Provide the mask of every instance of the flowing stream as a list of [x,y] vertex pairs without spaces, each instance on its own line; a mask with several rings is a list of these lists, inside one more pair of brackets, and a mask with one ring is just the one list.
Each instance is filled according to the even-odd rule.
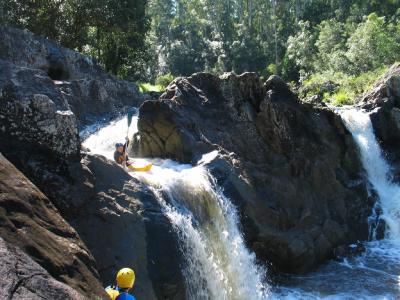
[[[240,230],[238,217],[236,209],[218,186],[204,164],[218,153],[211,153],[204,156],[203,162],[196,166],[184,165],[168,160],[153,160],[154,168],[148,173],[129,173],[148,185],[158,200],[180,239],[180,246],[186,262],[184,273],[188,290],[187,299],[241,300],[245,299],[400,299],[400,187],[390,181],[390,167],[383,157],[379,144],[376,140],[368,114],[355,110],[345,110],[340,113],[346,125],[353,135],[359,148],[361,159],[370,181],[380,198],[379,205],[382,212],[381,217],[387,225],[385,239],[380,241],[375,240],[365,243],[366,252],[357,257],[347,259],[343,262],[332,261],[320,267],[317,271],[301,276],[288,276],[281,285],[275,286],[266,283],[267,270],[256,264],[254,255],[245,246]],[[115,143],[123,141],[127,133],[126,119],[122,118],[112,122],[87,138],[82,144],[93,152],[112,159]],[[135,118],[129,131],[129,137],[138,130]]]
[[383,155],[381,148],[375,137],[369,114],[358,110],[353,109],[343,111],[342,117],[347,127],[352,134],[359,148],[362,161],[370,182],[373,186],[379,197],[379,202],[378,204],[382,211],[381,218],[385,221],[386,225],[385,238],[395,243],[400,245],[400,186],[392,182],[391,170]]

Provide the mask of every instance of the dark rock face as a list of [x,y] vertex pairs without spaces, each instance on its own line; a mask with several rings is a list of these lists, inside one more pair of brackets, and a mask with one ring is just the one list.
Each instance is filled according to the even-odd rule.
[[400,64],[394,64],[389,70],[375,85],[373,89],[362,98],[357,105],[371,112],[371,119],[375,134],[382,147],[385,152],[386,157],[390,162],[394,168],[394,177],[395,181],[400,181],[400,150],[398,146],[400,142]]
[[76,52],[61,47],[50,41],[35,36],[29,32],[11,28],[0,27],[0,86],[0,151],[7,151],[3,148],[22,149],[29,153],[44,153],[57,159],[67,161],[79,159],[80,144],[77,128],[106,115],[115,116],[130,107],[139,105],[144,100],[144,96],[139,93],[136,86],[107,74],[91,59]]
[[94,188],[94,194],[71,220],[71,223],[91,250],[97,262],[99,272],[105,285],[115,283],[115,273],[122,267],[129,266],[135,269],[137,279],[132,293],[139,299],[185,299],[185,287],[181,272],[181,255],[178,248],[178,240],[173,231],[170,223],[163,214],[159,205],[152,192],[128,175],[122,168],[100,156],[87,156],[83,159],[83,165],[89,169],[93,177],[91,184]]
[[[17,29],[0,27],[0,60],[5,60],[10,64],[8,68],[14,69],[16,65],[24,70],[24,89],[32,94],[44,94],[57,104],[61,101],[64,105],[63,110],[71,110],[75,115],[80,125],[88,124],[95,118],[105,115],[114,115],[119,113],[127,107],[138,106],[142,103],[145,97],[139,93],[137,86],[128,82],[119,80],[115,77],[104,72],[94,59],[62,47],[46,39],[35,36],[30,32]],[[5,86],[14,89],[21,87],[20,77],[15,83],[13,77],[7,77],[0,87],[0,96]],[[39,80],[41,87],[37,88],[35,84]],[[18,70],[12,70],[12,74]],[[0,66],[2,71],[4,66]]]
[[19,249],[8,244],[0,237],[0,299],[64,299],[68,300],[73,299],[84,299],[83,295],[74,290],[70,287],[52,278],[48,272]]
[[[0,154],[0,235],[7,243],[1,240],[0,245],[1,253],[1,272],[9,272],[20,284],[16,285],[12,278],[1,276],[2,292],[18,295],[31,295],[37,298],[41,295],[51,296],[57,291],[65,295],[67,299],[75,299],[74,295],[80,296],[71,289],[51,278],[48,273],[58,280],[67,284],[87,298],[94,299],[102,298],[105,296],[101,286],[93,257],[76,232],[60,215],[49,199],[38,190],[31,182]],[[15,245],[25,251],[26,255],[14,248]],[[55,290],[42,289],[46,287],[55,287]],[[39,265],[28,258],[26,254],[33,258]],[[36,286],[37,290],[29,290]],[[44,285],[39,288],[37,284]],[[14,260],[15,265],[11,265]]]
[[79,155],[80,143],[76,123],[76,119],[62,95],[55,87],[53,82],[43,71],[35,69],[23,68],[2,60],[0,60],[0,139],[4,147],[17,149],[22,148],[33,152],[52,153],[57,157],[65,159],[76,159]]
[[247,73],[240,76],[230,73],[217,77],[209,74],[199,73],[187,78],[180,78],[171,83],[159,101],[146,101],[141,107],[139,114],[139,135],[135,137],[134,151],[141,156],[159,156],[171,158],[184,162],[194,162],[204,153],[217,149],[223,155],[209,166],[227,194],[238,207],[246,239],[250,248],[254,250],[259,258],[265,261],[271,261],[278,270],[286,272],[304,272],[316,266],[331,255],[335,247],[368,238],[367,220],[374,200],[369,199],[361,165],[353,139],[344,126],[339,116],[325,108],[317,108],[307,104],[302,104],[279,77],[272,77],[263,85],[255,74]]
[[140,105],[144,100],[145,96],[139,93],[136,86],[128,82],[117,79],[109,75],[101,79],[94,79],[90,77],[78,80],[64,81],[57,83],[57,86],[63,94],[69,104],[72,111],[74,112],[81,124],[88,124],[100,116],[107,115],[115,116],[124,112],[127,108]]
[[0,30],[0,37],[2,41],[0,48],[0,55],[1,59],[7,60],[20,66],[42,70],[49,74],[51,78],[55,80],[78,79],[89,77],[99,77],[104,76],[104,73],[96,61],[89,57],[84,56],[74,51],[61,47],[55,43],[44,38],[38,37],[28,31],[14,28],[2,27]]
[[[89,257],[82,261],[96,277],[96,284],[86,288],[100,293],[103,286],[115,283],[115,274],[121,267],[130,266],[136,271],[137,279],[133,293],[140,299],[184,299],[186,294],[184,282],[181,272],[181,255],[178,245],[178,240],[174,233],[170,223],[163,214],[159,205],[151,191],[128,175],[122,168],[100,156],[85,155],[81,163],[70,163],[65,171],[60,173],[55,166],[35,157],[23,162],[22,167],[25,173],[29,174],[59,208],[61,214],[66,220],[65,224],[72,232],[67,234],[62,231],[62,225],[58,225],[53,238],[63,240],[64,235],[76,239]],[[54,276],[64,276],[61,269],[54,275],[51,270],[53,262],[70,264],[63,256],[65,252],[53,250],[59,245],[47,237],[45,242],[39,242],[42,247],[39,259],[44,262],[42,266]],[[36,224],[27,221],[25,225],[14,225],[29,229],[34,241],[42,238],[40,235],[42,223]],[[19,217],[29,219],[29,215],[42,208],[36,202],[21,212]],[[12,244],[21,245],[16,241],[20,239],[13,229],[6,229]],[[75,266],[69,266],[68,272],[74,274],[84,272],[81,265],[75,261]],[[47,214],[62,219],[55,207]],[[37,253],[26,252],[36,259]],[[5,179],[0,177],[0,187]],[[51,205],[50,201],[45,197],[47,205]],[[73,282],[65,282],[75,288]],[[10,181],[14,178],[10,170]],[[0,203],[0,207],[6,206],[6,203]],[[101,277],[102,287],[98,282]],[[13,215],[8,210],[7,214]]]
[[[88,156],[81,162],[80,143],[77,128],[105,114],[114,115],[130,107],[139,105],[145,97],[138,92],[136,86],[107,74],[91,59],[24,31],[0,27],[0,150],[20,171],[11,165],[4,157],[0,155],[0,235],[8,244],[8,252],[18,260],[23,260],[13,247],[20,248],[44,269],[28,264],[26,269],[8,266],[6,272],[22,272],[20,287],[0,280],[0,285],[4,283],[7,295],[17,292],[30,298],[67,299],[96,299],[105,297],[103,284],[115,284],[115,275],[120,267],[133,266],[137,274],[137,282],[134,292],[140,299],[185,299],[185,289],[180,269],[180,253],[170,223],[163,215],[157,201],[147,188],[135,181],[118,166],[104,159]],[[40,281],[44,287],[54,287],[54,291],[42,292],[41,288],[29,295],[25,288],[34,288]],[[69,289],[55,280],[61,281],[76,290]],[[55,291],[60,291],[60,297],[54,295]],[[23,176],[21,170],[32,182]]]

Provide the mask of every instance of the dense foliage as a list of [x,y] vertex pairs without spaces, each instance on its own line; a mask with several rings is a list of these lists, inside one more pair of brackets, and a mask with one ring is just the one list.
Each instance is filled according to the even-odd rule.
[[[303,93],[304,97],[318,94],[324,99],[337,104],[351,103],[357,95],[363,92],[385,71],[385,67],[400,59],[400,24],[394,15],[390,20],[386,17],[379,17],[375,12],[363,17],[359,23],[355,23],[349,20],[345,22],[340,22],[335,19],[324,20],[315,28],[311,28],[308,22],[300,23],[301,29],[293,36],[289,37],[287,52],[289,59],[293,60],[299,70]],[[328,82],[336,88],[327,90],[322,86]]]
[[0,7],[1,24],[9,25],[28,29],[35,33],[57,41],[67,47],[95,56],[104,66],[106,70],[126,78],[135,78],[143,72],[143,68],[149,56],[146,51],[146,45],[145,36],[149,28],[150,23],[146,13],[147,0],[22,0],[1,0]]
[[218,72],[233,70],[238,73],[246,71],[256,71],[265,76],[271,73],[279,73],[290,80],[298,80],[300,75],[305,76],[326,69],[354,74],[371,70],[398,59],[399,35],[400,37],[398,17],[400,5],[400,0],[387,0],[383,1],[371,0],[329,0],[198,0],[149,0],[149,11],[152,21],[150,40],[154,53],[158,54],[158,62],[152,66],[157,67],[153,74],[170,72],[174,75],[188,75],[194,72],[204,70]]
[[[162,82],[176,76],[187,75],[200,71],[219,73],[232,70],[238,73],[254,71],[265,77],[271,74],[279,74],[289,81],[302,82],[304,93],[319,90],[314,86],[317,80],[330,80],[337,86],[348,86],[344,89],[336,88],[334,92],[344,94],[348,98],[367,87],[372,77],[381,73],[383,67],[400,59],[400,0],[161,0],[3,0],[0,4],[0,13],[3,23],[26,28],[34,32],[59,41],[64,45],[95,56],[109,71],[128,79],[151,81],[155,83],[157,76]],[[335,96],[331,91],[327,94],[321,91],[325,98]]]

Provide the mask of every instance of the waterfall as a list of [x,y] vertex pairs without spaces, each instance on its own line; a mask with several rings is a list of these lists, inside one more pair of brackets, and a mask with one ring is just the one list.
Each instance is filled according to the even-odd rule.
[[[359,147],[360,157],[369,180],[379,196],[380,217],[386,222],[386,240],[366,242],[366,252],[362,255],[347,259],[343,262],[330,261],[314,272],[306,275],[292,276],[285,285],[271,286],[265,283],[266,270],[256,264],[255,255],[246,248],[240,228],[237,210],[219,187],[203,163],[196,166],[184,165],[168,160],[152,160],[154,166],[150,173],[129,173],[134,177],[146,184],[152,190],[177,234],[185,263],[183,271],[187,287],[187,299],[233,299],[317,299],[397,299],[400,292],[400,248],[398,243],[400,231],[400,208],[399,195],[400,187],[391,181],[390,168],[375,137],[369,115],[361,111],[352,109],[341,111],[342,119]],[[112,160],[115,143],[124,141],[126,133],[126,119],[119,119],[109,124],[87,138],[82,145]],[[138,130],[135,120],[131,126],[129,136]],[[216,154],[205,155],[204,161],[212,159]]]
[[[183,271],[187,287],[187,299],[213,299],[217,300],[266,299],[269,293],[268,286],[264,283],[266,270],[256,264],[255,255],[246,248],[239,226],[238,211],[217,185],[213,177],[204,165],[191,166],[179,164],[169,160],[157,160],[150,172],[142,173],[129,173],[134,177],[148,185],[155,195],[176,232],[180,241],[180,246],[185,262],[185,267]],[[83,145],[88,148],[94,153],[103,155],[108,158],[112,159],[115,143],[123,141],[126,133],[126,119],[120,119],[103,128],[85,140]],[[131,129],[131,134],[137,130],[135,123]],[[206,155],[206,160],[216,155]]]
[[[347,258],[342,261],[329,261],[314,272],[305,275],[291,276],[289,281],[286,285],[276,287],[275,292],[278,299],[307,299],[317,300],[321,299],[338,300],[361,300],[392,300],[399,299],[400,291],[400,248],[399,243],[400,203],[399,192],[400,187],[391,181],[390,168],[375,137],[369,113],[354,109],[341,109],[339,111],[346,126],[351,133],[359,149],[360,158],[369,180],[379,198],[377,204],[381,212],[378,217],[384,220],[386,224],[386,238],[382,240],[374,240],[364,243],[366,250],[362,255]],[[370,218],[376,220],[375,209]]]
[[238,224],[239,222],[236,209],[217,186],[213,178],[204,166],[196,166],[180,165],[170,161],[165,161],[162,166],[155,166],[155,171],[148,173],[136,173],[134,176],[151,186],[162,203],[168,217],[178,233],[181,243],[181,249],[186,261],[185,276],[189,292],[188,299],[262,299],[266,297],[267,289],[263,284],[263,274],[266,272],[256,265],[254,254],[250,253],[245,246]]
[[127,121],[126,117],[122,117],[118,119],[113,121],[101,128],[97,131],[90,135],[83,141],[82,145],[92,151],[92,153],[102,155],[109,159],[113,159],[113,155],[115,148],[115,143],[124,143],[126,135],[131,136],[137,131],[137,123],[138,117],[134,116],[130,127],[127,132]]
[[341,114],[346,126],[353,136],[359,148],[361,159],[369,180],[378,194],[379,200],[378,204],[382,211],[380,218],[384,220],[386,225],[385,237],[390,240],[395,241],[400,241],[400,186],[391,182],[391,176],[390,167],[383,156],[380,146],[375,136],[369,114],[360,110],[352,109],[344,110]]

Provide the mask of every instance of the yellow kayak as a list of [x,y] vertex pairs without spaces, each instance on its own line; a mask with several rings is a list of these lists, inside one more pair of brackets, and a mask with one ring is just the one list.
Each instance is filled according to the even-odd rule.
[[146,172],[150,171],[153,165],[152,163],[148,163],[146,164],[133,162],[127,166],[130,171],[142,172]]

